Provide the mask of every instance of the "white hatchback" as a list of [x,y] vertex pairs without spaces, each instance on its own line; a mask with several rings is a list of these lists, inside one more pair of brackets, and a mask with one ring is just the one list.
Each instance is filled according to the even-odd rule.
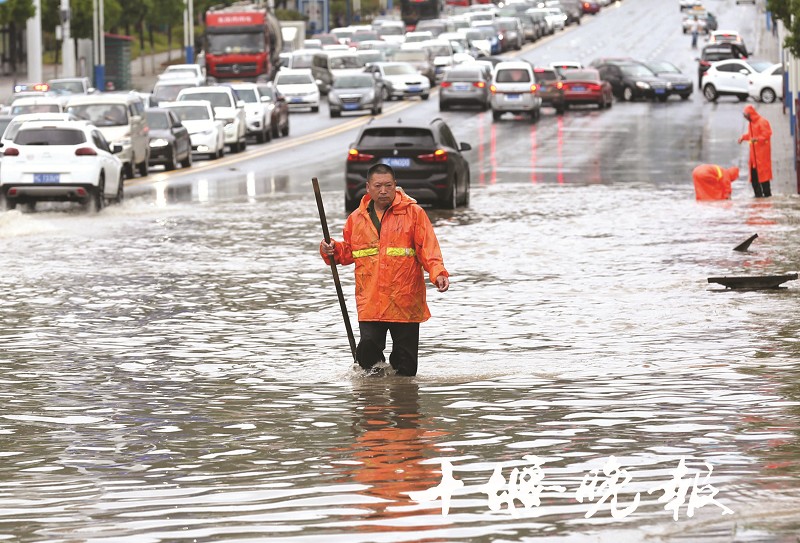
[[116,144],[111,148],[99,129],[85,121],[30,121],[23,124],[15,136],[12,143],[4,147],[0,185],[0,193],[5,209],[13,209],[19,204],[27,204],[32,208],[40,201],[65,201],[78,202],[99,212],[107,201],[122,202],[124,187],[121,161],[116,155],[122,151],[122,145]]
[[765,103],[771,103],[783,97],[784,81],[784,69],[783,64],[779,63],[770,66],[761,72],[751,73],[748,79],[748,92],[751,97]]
[[208,101],[197,101],[183,100],[185,101],[161,103],[159,107],[173,111],[189,132],[193,153],[205,154],[214,159],[223,157],[225,147],[224,122],[216,119],[213,109]]
[[228,86],[200,86],[202,87],[187,88],[180,91],[176,101],[196,101],[200,100],[208,101],[214,110],[215,118],[225,122],[224,134],[226,143],[234,153],[246,150],[247,132],[245,105],[234,89]]

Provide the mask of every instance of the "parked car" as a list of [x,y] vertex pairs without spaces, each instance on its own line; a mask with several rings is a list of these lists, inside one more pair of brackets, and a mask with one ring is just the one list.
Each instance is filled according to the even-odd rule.
[[491,107],[491,95],[489,90],[490,80],[483,69],[470,63],[460,65],[448,71],[440,85],[439,100],[439,111],[446,111],[453,105],[476,105],[485,111]]
[[379,80],[367,73],[344,75],[335,79],[328,96],[330,118],[339,117],[346,111],[370,111],[373,116],[382,113],[383,107],[383,101],[382,84]]
[[174,112],[177,117],[186,128],[189,134],[193,152],[207,155],[212,159],[224,157],[225,151],[225,123],[215,117],[214,111],[210,103],[205,100],[183,100],[178,102],[162,103],[160,107]]
[[310,108],[313,113],[319,111],[320,97],[320,92],[312,74],[311,70],[305,69],[300,70],[283,70],[279,71],[274,80],[275,87],[285,99],[290,110],[299,109]]
[[495,67],[490,88],[491,94],[491,105],[494,121],[498,121],[505,112],[524,113],[530,116],[531,121],[538,120],[542,101],[538,94],[532,67],[528,62],[520,61],[499,62]]
[[563,88],[565,107],[569,107],[573,105],[596,104],[600,109],[612,107],[613,101],[612,85],[607,81],[602,80],[598,70],[591,68],[577,69],[565,70],[561,72]]
[[731,43],[723,43],[704,46],[701,52],[701,56],[698,59],[698,85],[702,90],[703,82],[703,77],[705,73],[712,64],[723,60],[734,59],[747,59],[747,51],[737,44]]
[[403,48],[395,52],[392,56],[391,60],[395,62],[404,62],[409,64],[415,68],[418,72],[429,80],[430,86],[435,85],[436,79],[436,72],[432,61],[426,50],[419,46],[418,48],[412,49]]
[[149,126],[150,165],[164,165],[166,171],[175,170],[179,161],[182,167],[187,168],[192,165],[192,149],[191,140],[187,129],[181,122],[173,111],[167,109],[151,108],[144,112]]
[[538,86],[538,94],[542,100],[542,106],[553,107],[557,114],[562,114],[565,109],[564,87],[561,74],[554,69],[547,67],[534,67],[534,74],[535,80]]
[[748,94],[755,99],[765,103],[771,103],[784,96],[784,69],[783,64],[779,63],[770,66],[760,72],[750,74],[748,81]]
[[65,111],[80,120],[87,120],[94,124],[111,144],[122,144],[122,151],[118,155],[123,164],[123,170],[127,178],[133,178],[135,168],[141,176],[147,176],[149,172],[149,147],[148,128],[144,114],[145,108],[142,98],[137,93],[104,93],[89,95],[75,95],[68,98]]
[[78,202],[97,211],[103,208],[106,201],[121,202],[124,196],[122,164],[117,155],[123,150],[121,145],[110,146],[98,128],[85,121],[29,121],[21,126],[10,145],[4,148],[2,164],[3,175],[0,179],[0,191],[5,209],[13,209],[19,204],[27,204],[33,208],[38,201],[65,201]]
[[245,114],[247,129],[247,135],[255,137],[257,143],[269,142],[272,138],[271,117],[268,102],[261,94],[259,85],[255,83],[242,82],[229,85],[236,91],[238,96],[244,103]]
[[693,91],[693,83],[690,77],[683,73],[673,64],[669,62],[660,60],[642,62],[645,66],[658,76],[663,79],[670,82],[672,86],[671,90],[671,94],[679,95],[683,100],[687,100],[691,95]]
[[429,99],[430,85],[428,79],[417,72],[412,65],[402,62],[386,62],[372,64],[365,71],[380,81],[383,86],[383,101],[419,96],[424,100]]
[[661,101],[667,101],[673,85],[668,81],[659,77],[644,65],[635,61],[627,60],[618,61],[607,61],[596,63],[592,62],[592,67],[597,69],[602,80],[608,81],[611,85],[614,95],[625,101],[630,101],[638,99],[657,99]]
[[275,87],[273,83],[259,84],[261,96],[268,98],[267,105],[270,112],[271,119],[270,124],[272,131],[272,137],[277,138],[281,136],[288,136],[290,131],[289,108],[285,98]]
[[184,89],[178,94],[177,102],[185,100],[192,101],[206,100],[211,104],[216,118],[224,122],[224,130],[225,142],[233,153],[245,151],[247,143],[247,129],[244,102],[240,100],[237,92],[229,86],[206,86]]
[[702,91],[705,98],[709,101],[714,102],[721,96],[735,96],[741,101],[746,101],[749,95],[749,80],[751,76],[768,68],[772,64],[764,62],[750,62],[740,59],[729,59],[712,64],[706,72],[703,78]]
[[454,210],[459,205],[468,205],[470,192],[470,172],[469,163],[461,153],[472,149],[469,144],[457,142],[449,126],[440,117],[429,121],[420,120],[378,121],[364,125],[354,143],[350,146],[346,163],[345,209],[350,212],[357,208],[364,194],[367,170],[374,164],[385,163],[394,169],[398,185],[410,196],[422,203],[428,203]]

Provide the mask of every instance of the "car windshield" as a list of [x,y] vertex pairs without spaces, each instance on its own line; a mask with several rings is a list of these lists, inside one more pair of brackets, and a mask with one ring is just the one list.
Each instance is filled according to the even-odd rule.
[[85,90],[82,83],[77,81],[73,82],[57,82],[55,81],[50,83],[50,90],[59,94],[83,94]]
[[197,75],[196,70],[188,67],[168,67],[164,73],[173,74],[189,77],[196,77]]
[[383,26],[378,29],[378,34],[381,36],[400,36],[404,35],[404,28],[397,26]]
[[258,103],[258,98],[256,94],[255,90],[250,88],[244,89],[238,88],[236,91],[240,99],[246,103]]
[[311,75],[305,74],[288,74],[280,75],[274,80],[277,85],[291,85],[310,84],[314,82]]
[[87,142],[83,132],[79,130],[55,128],[47,127],[49,128],[30,128],[19,131],[13,141],[18,145],[76,145]]
[[386,127],[365,130],[359,142],[359,146],[370,147],[394,148],[409,147],[431,147],[435,145],[435,141],[429,129]]
[[550,81],[557,80],[558,78],[555,71],[547,70],[534,71],[535,78],[537,82],[542,81]]
[[389,76],[414,74],[418,73],[411,65],[400,64],[396,65],[389,65],[384,67],[384,75]]
[[384,60],[383,54],[379,51],[373,51],[375,52],[363,53],[358,54],[358,59],[361,66],[365,66],[369,63],[379,62]]
[[428,59],[427,54],[423,51],[407,51],[409,50],[402,51],[402,50],[394,53],[392,58],[397,61],[404,62],[424,62]]
[[337,56],[329,59],[329,65],[330,69],[356,69],[362,67],[358,60],[357,56]]
[[168,120],[168,115],[162,112],[146,111],[145,114],[148,126],[152,129],[161,130],[165,130],[170,128],[170,124]]
[[125,105],[117,104],[83,104],[70,106],[67,111],[79,119],[89,121],[96,126],[100,127],[117,126],[124,126],[128,124],[128,120],[127,109]]
[[681,73],[679,69],[670,63],[668,62],[663,61],[659,62],[650,62],[645,64],[649,69],[655,73]]
[[447,81],[473,82],[482,80],[480,72],[471,70],[467,71],[452,71],[447,73],[444,80]]
[[506,68],[498,71],[496,75],[496,82],[501,83],[522,83],[531,81],[529,72],[524,69],[512,69]]
[[702,58],[707,61],[711,62],[729,59],[733,57],[732,51],[725,49],[720,50],[708,50],[704,51]]
[[313,54],[293,54],[291,58],[290,64],[290,68],[303,69],[312,67],[313,58]]
[[487,38],[479,31],[475,30],[471,30],[464,33],[465,37],[468,41],[480,40],[483,40]]
[[267,97],[271,99],[269,100],[274,100],[275,96],[274,95],[274,89],[270,86],[259,86],[259,91],[262,97],[266,96]]
[[514,30],[516,27],[516,23],[512,21],[498,21],[497,23],[498,27],[502,30]]
[[620,66],[621,71],[626,75],[630,77],[645,77],[654,76],[653,72],[646,67],[642,65],[626,65]]
[[491,39],[497,36],[496,30],[490,26],[485,26],[483,27],[478,27],[478,31],[483,39]]
[[450,56],[451,54],[451,48],[446,45],[430,45],[425,47],[431,57]]
[[155,101],[175,101],[180,91],[184,89],[193,87],[195,85],[189,84],[180,84],[176,85],[172,85],[156,86],[153,91],[152,96]]
[[208,47],[208,52],[213,55],[217,55],[235,53],[261,53],[265,51],[264,36],[262,31],[255,33],[245,33],[223,34],[207,33]]
[[566,80],[597,81],[599,80],[599,73],[595,70],[583,70],[572,69],[568,70],[561,71],[562,78]]
[[318,34],[312,36],[312,39],[318,39],[322,45],[335,45],[339,43],[335,36],[329,35]]
[[56,113],[60,112],[60,107],[56,104],[28,104],[26,105],[12,105],[11,112],[12,115],[35,113]]
[[208,120],[212,118],[207,108],[202,106],[190,105],[192,106],[173,106],[169,108],[178,116],[178,118],[182,121]]
[[374,79],[368,75],[354,75],[352,76],[346,76],[335,78],[333,83],[333,87],[339,89],[346,89],[372,87]]
[[351,42],[358,42],[381,39],[377,33],[371,32],[361,32],[353,34],[350,39]]
[[1,120],[0,121],[0,136],[3,136],[4,139],[4,134],[7,128],[10,124],[11,123],[11,119],[3,119]]
[[221,92],[198,92],[196,93],[184,94],[178,100],[202,101],[207,101],[214,107],[233,107],[230,98],[227,93]]

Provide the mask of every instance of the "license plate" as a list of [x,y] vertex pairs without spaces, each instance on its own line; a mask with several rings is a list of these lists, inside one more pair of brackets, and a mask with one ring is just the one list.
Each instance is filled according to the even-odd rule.
[[688,87],[681,85],[673,87],[677,90],[684,90]]
[[655,92],[657,94],[664,94],[665,92],[665,90],[663,89],[656,89]]
[[586,90],[587,89],[583,86],[573,86],[572,89],[573,91],[582,92]]
[[421,92],[421,87],[419,86],[409,86],[407,90],[409,91],[407,92]]
[[391,157],[389,158],[384,158],[381,162],[394,168],[406,168],[410,167],[411,163],[411,158],[399,158]]
[[34,183],[60,183],[60,173],[35,173],[33,177]]
[[454,90],[461,91],[466,91],[470,89],[470,85],[464,84],[455,84],[457,85],[453,85]]
[[521,100],[521,94],[507,94],[506,97],[506,99],[512,101],[516,101]]
[[303,99],[298,97],[294,97],[289,101],[292,103],[302,103],[303,101]]
[[359,104],[343,104],[343,108],[346,110],[354,110],[359,108]]

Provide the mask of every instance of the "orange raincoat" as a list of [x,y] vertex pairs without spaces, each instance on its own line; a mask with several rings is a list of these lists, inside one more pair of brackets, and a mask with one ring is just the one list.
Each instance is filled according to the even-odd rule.
[[710,164],[704,164],[698,166],[693,170],[692,174],[697,200],[722,200],[729,199],[731,195],[731,183],[737,179],[739,175],[739,169],[735,167],[724,169],[719,166]]
[[[435,284],[436,278],[441,275],[450,277],[444,266],[438,241],[425,211],[398,187],[394,200],[383,216],[380,237],[368,213],[369,194],[363,197],[358,209],[349,216],[343,230],[344,241],[335,243],[334,256],[337,263],[344,265],[355,263],[356,287],[356,298],[359,321],[408,322],[424,322],[431,317],[426,301],[426,286],[422,269],[428,272],[431,283]],[[329,264],[328,258],[323,253],[322,258]]]
[[744,113],[750,115],[749,129],[747,133],[741,136],[743,140],[750,141],[750,156],[749,161],[750,169],[756,168],[758,175],[758,181],[762,183],[772,180],[771,155],[771,145],[770,141],[772,133],[770,123],[765,119],[759,115],[753,106],[748,104],[744,109]]

